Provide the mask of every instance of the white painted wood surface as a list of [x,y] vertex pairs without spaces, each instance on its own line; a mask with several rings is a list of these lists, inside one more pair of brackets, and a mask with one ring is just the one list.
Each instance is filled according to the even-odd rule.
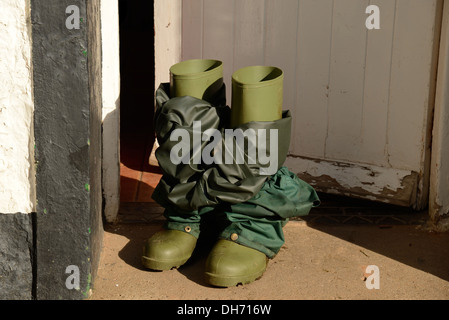
[[[437,47],[441,20],[442,0],[436,0],[237,0],[183,0],[182,33],[182,60],[197,58],[214,58],[224,61],[224,75],[227,86],[228,101],[231,101],[231,75],[239,68],[250,65],[274,65],[284,70],[284,109],[290,109],[294,117],[290,153],[286,165],[321,190],[421,208],[427,203],[430,155],[430,138],[435,85]],[[370,3],[380,7],[380,30],[368,30],[364,25],[369,15],[364,12]]]
[[[169,70],[171,66],[181,61],[181,48],[183,31],[182,28],[182,0],[154,0],[154,21],[155,43],[155,91],[161,83],[165,83],[170,81],[170,74]],[[158,162],[155,153],[159,145],[156,138],[149,159],[149,165],[158,166]],[[190,19],[195,20],[194,15]]]
[[430,187],[429,212],[432,219],[440,228],[447,231],[449,228],[449,221],[448,217],[449,211],[449,1],[446,0],[444,6],[440,48],[438,76],[436,94],[433,141],[432,148],[431,179]]
[[181,38],[182,32],[181,28],[182,14],[182,0],[154,0],[154,30],[155,52],[155,89],[163,82],[169,82],[170,80],[169,68],[180,61],[181,57]]
[[103,146],[102,175],[104,206],[104,213],[105,217],[108,222],[115,222],[118,214],[120,203],[120,95],[120,66],[119,25],[119,19],[118,0],[101,0],[101,21],[102,43],[102,96]]

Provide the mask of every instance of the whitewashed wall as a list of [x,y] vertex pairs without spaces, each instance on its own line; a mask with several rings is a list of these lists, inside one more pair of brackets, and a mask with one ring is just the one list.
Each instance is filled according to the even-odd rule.
[[119,32],[119,23],[118,0],[101,0],[101,22],[102,44],[102,92],[103,148],[103,152],[102,167],[103,173],[102,177],[104,201],[105,201],[104,212],[106,220],[111,222],[115,220],[117,216],[120,204],[120,144],[119,140],[120,134],[120,59]]
[[[239,68],[250,65],[276,65],[285,71],[284,108],[291,110],[294,118],[291,148],[291,156],[286,163],[292,170],[305,176],[313,184],[326,191],[365,197],[376,200],[421,207],[427,203],[430,152],[430,140],[436,68],[436,58],[442,1],[438,0],[255,0],[183,0],[182,59],[213,58],[222,60],[225,66],[224,74],[228,89],[228,101],[231,101],[231,74]],[[380,30],[368,30],[364,24],[368,16],[366,9],[371,3],[380,7]]]
[[2,0],[0,4],[0,213],[29,213],[35,211],[34,137],[33,130],[33,113],[34,109],[32,85],[31,40],[30,1]]

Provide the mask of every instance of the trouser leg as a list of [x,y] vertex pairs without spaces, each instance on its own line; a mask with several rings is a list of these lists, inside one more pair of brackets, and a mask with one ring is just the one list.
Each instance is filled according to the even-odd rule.
[[291,217],[303,216],[308,214],[311,208],[318,205],[320,201],[314,189],[291,172],[286,167],[282,167],[277,173],[267,180],[257,195],[248,201],[237,204],[223,206],[221,215],[222,225],[227,225],[220,235],[220,238],[234,241],[242,245],[247,246],[265,253],[267,257],[272,258],[277,254],[284,243],[283,227]]
[[[284,243],[283,227],[285,220],[277,218],[257,218],[249,216],[242,212],[240,213],[234,212],[238,210],[236,209],[232,212],[228,212],[224,213],[226,220],[231,223],[221,232],[219,239],[229,240],[264,253],[269,258],[273,258],[277,254]],[[244,206],[239,206],[240,208],[244,210]]]
[[176,230],[188,233],[198,239],[200,234],[200,225],[201,219],[200,215],[198,211],[193,211],[189,212],[175,209],[168,206],[165,210],[164,215],[167,220],[165,225],[166,229],[172,230]]

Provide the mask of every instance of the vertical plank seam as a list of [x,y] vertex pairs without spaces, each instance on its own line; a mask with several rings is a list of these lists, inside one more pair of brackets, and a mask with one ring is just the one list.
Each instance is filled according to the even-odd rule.
[[205,31],[204,33],[205,27],[204,7],[205,5],[204,0],[200,0],[201,2],[201,33],[200,37],[201,45],[201,59],[204,59],[204,41],[205,43],[204,37]]
[[[185,5],[184,7],[184,3],[182,0],[181,7],[181,51],[181,61],[183,60],[185,55],[184,52],[184,15],[185,17],[184,11]],[[155,15],[153,12],[153,20]],[[154,25],[156,23],[153,23],[153,27]],[[155,33],[155,30],[152,31]],[[153,6],[154,8],[154,4],[153,2]],[[155,85],[156,87],[156,84]]]
[[391,168],[392,166],[390,162],[389,147],[389,139],[390,117],[390,113],[391,105],[390,107],[391,89],[391,83],[393,64],[394,41],[396,29],[397,13],[397,8],[398,4],[397,0],[395,0],[394,13],[391,42],[392,42],[391,48],[390,61],[390,72],[388,88],[388,94],[387,109],[388,107],[387,116],[387,120],[386,129],[387,129],[385,145],[385,154],[387,165]]
[[262,39],[263,43],[262,47],[263,53],[263,62],[262,60],[263,65],[266,65],[266,55],[267,51],[266,49],[267,43],[266,39],[267,35],[267,25],[266,27],[267,19],[267,0],[264,0],[263,15],[263,19],[262,23],[263,27],[263,35]]
[[[297,0],[296,21],[296,36],[295,43],[296,41],[295,50],[295,61],[294,59],[295,64],[294,68],[295,80],[294,88],[299,89],[298,86],[298,68],[299,52],[298,48],[299,44],[299,30],[300,8],[300,0]],[[289,148],[289,154],[291,153],[293,148],[295,147],[291,147],[293,144],[293,146],[297,145],[297,141],[296,139],[300,140],[301,139],[296,137],[298,137],[297,132],[297,125],[293,125],[292,132],[293,137],[292,138],[292,142],[291,144]],[[297,115],[298,105],[298,100],[299,90],[295,90],[296,94],[295,92],[293,103],[293,108],[296,110],[293,110],[293,115],[295,116]]]
[[[362,93],[362,99],[361,108],[362,106],[361,115],[361,124],[359,136],[359,139],[363,139],[364,125],[363,126],[364,122],[365,100],[366,77],[367,56],[368,52],[368,43],[369,33],[367,28],[366,27],[365,34],[366,34],[365,39],[365,53],[363,71],[364,69],[364,75]],[[368,0],[367,3],[369,6],[372,2],[371,0]],[[362,143],[360,140],[357,142]]]
[[232,75],[235,70],[235,46],[236,48],[235,43],[236,35],[235,37],[236,27],[236,18],[235,20],[236,13],[236,9],[235,0],[232,0],[232,10],[233,14],[232,19],[232,29],[233,27],[232,34],[232,64],[231,62],[232,68],[231,73]]
[[332,53],[333,36],[334,14],[335,4],[335,0],[332,0],[332,6],[330,30],[331,34],[330,35],[330,47],[328,65],[328,81],[327,85],[328,89],[327,103],[326,110],[326,123],[327,121],[326,130],[326,134],[324,142],[323,151],[323,156],[325,160],[326,158],[327,143],[329,136],[329,125],[330,121],[329,116],[329,108],[331,85],[330,83],[331,79],[330,74],[331,76]]

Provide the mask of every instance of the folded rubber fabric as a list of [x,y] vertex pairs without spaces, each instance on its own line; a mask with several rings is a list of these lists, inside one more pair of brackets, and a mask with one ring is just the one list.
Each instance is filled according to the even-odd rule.
[[[213,215],[215,220],[220,226],[219,238],[228,239],[264,252],[269,258],[274,257],[284,242],[282,229],[289,218],[307,215],[312,208],[319,205],[320,201],[314,189],[283,166],[290,145],[291,115],[289,111],[284,111],[282,119],[276,121],[248,122],[229,132],[230,108],[225,105],[225,84],[211,102],[188,96],[169,98],[169,84],[163,82],[156,92],[155,130],[159,145],[156,154],[163,175],[153,194],[153,199],[166,209],[167,228],[187,232],[197,237],[200,235],[201,217],[205,215]],[[243,154],[235,152],[244,140]],[[236,135],[237,130],[250,135]],[[204,161],[205,154],[210,156],[208,161]]]

